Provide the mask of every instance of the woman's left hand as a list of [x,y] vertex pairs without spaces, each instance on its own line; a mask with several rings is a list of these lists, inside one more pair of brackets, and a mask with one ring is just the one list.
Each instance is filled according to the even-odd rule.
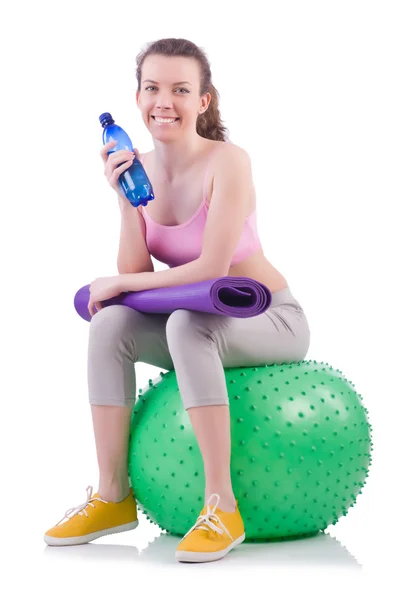
[[91,284],[89,289],[90,293],[90,299],[88,305],[88,309],[91,316],[95,316],[94,307],[99,311],[103,308],[101,301],[107,300],[119,295],[124,291],[123,286],[123,281],[122,276],[118,275],[117,276],[97,278]]

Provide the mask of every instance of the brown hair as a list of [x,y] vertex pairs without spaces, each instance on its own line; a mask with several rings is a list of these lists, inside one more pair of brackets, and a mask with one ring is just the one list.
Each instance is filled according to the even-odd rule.
[[192,58],[196,60],[200,69],[200,97],[209,92],[211,95],[211,101],[206,111],[198,116],[197,121],[196,130],[199,135],[208,139],[220,141],[225,141],[229,138],[226,134],[227,128],[222,125],[219,109],[219,95],[211,80],[212,76],[211,73],[210,64],[204,51],[192,42],[182,38],[164,38],[148,44],[146,48],[138,54],[136,59],[137,63],[136,74],[138,85],[138,92],[141,91],[142,68],[145,58],[150,55],[176,56],[180,56]]

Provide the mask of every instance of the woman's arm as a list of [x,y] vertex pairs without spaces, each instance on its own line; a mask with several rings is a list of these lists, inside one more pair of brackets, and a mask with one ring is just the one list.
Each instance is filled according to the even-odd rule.
[[128,200],[119,196],[119,200],[121,220],[119,247],[117,262],[117,267],[120,274],[154,271],[154,266],[146,246],[143,218],[138,209],[133,207]]
[[166,269],[161,271],[134,273],[128,273],[119,275],[122,289],[123,292],[147,290],[151,289],[176,286],[184,285],[207,280],[214,279],[228,274],[203,261],[202,257],[199,258],[183,265]]

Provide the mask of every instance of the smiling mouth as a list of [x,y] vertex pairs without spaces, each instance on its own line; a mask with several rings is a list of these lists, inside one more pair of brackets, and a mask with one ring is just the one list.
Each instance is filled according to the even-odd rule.
[[[156,119],[156,117],[152,115],[151,118],[156,122],[157,122]],[[173,118],[174,122],[180,120],[180,118]],[[168,118],[164,117],[164,119],[171,119],[167,117]]]

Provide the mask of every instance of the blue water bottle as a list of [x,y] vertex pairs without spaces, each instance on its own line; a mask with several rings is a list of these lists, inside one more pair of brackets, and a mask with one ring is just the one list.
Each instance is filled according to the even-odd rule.
[[[132,165],[119,176],[119,186],[126,197],[134,207],[141,205],[146,206],[149,201],[154,199],[153,188],[141,162],[136,156]],[[99,120],[104,130],[102,137],[104,145],[110,141],[115,141],[118,143],[107,153],[109,154],[119,150],[126,150],[133,151],[133,145],[127,133],[119,126],[114,121],[111,114],[107,112],[99,115]]]

